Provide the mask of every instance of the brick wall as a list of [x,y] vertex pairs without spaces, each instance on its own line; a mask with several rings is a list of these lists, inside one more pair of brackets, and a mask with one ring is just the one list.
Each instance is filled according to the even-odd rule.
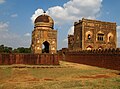
[[48,65],[58,65],[59,63],[58,59],[58,55],[56,54],[0,54],[0,64],[3,65],[19,64],[32,64],[30,65],[42,64],[45,65],[43,64]]
[[60,60],[62,59],[63,60],[76,63],[85,64],[93,66],[101,67],[111,69],[120,70],[120,50],[109,50],[105,51],[107,50],[101,51],[97,51],[93,50],[95,51],[87,51],[73,52],[67,52],[63,55],[65,56],[59,55],[60,56],[59,59]]

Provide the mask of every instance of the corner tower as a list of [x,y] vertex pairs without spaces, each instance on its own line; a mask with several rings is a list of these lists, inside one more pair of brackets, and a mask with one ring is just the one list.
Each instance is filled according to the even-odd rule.
[[34,30],[32,32],[32,41],[31,46],[33,54],[34,53],[49,53],[53,54],[57,52],[57,30],[54,30],[54,22],[52,18],[44,13],[44,14],[41,15],[36,18],[34,24]]

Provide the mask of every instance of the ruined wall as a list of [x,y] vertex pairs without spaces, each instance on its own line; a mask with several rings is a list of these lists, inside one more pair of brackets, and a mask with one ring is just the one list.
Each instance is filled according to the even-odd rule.
[[83,64],[94,66],[106,68],[111,69],[120,70],[120,50],[118,49],[114,50],[116,49],[112,49],[107,50],[100,50],[86,51],[72,52],[67,52],[64,54],[65,55],[61,57],[61,54],[60,56],[59,60],[60,59],[71,62]]
[[45,65],[58,65],[59,63],[57,54],[0,54],[0,65],[4,65],[19,64],[27,64],[34,65],[38,64]]

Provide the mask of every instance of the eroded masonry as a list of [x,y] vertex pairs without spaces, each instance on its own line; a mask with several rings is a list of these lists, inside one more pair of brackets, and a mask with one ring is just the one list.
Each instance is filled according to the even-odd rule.
[[68,47],[69,51],[73,51],[86,50],[103,49],[116,48],[117,41],[116,34],[116,23],[110,22],[105,22],[96,20],[84,19],[84,17],[81,21],[80,19],[79,22],[75,22],[74,25],[74,34],[72,35],[68,35]]
[[32,42],[31,46],[33,54],[34,53],[48,53],[53,54],[57,52],[57,30],[54,30],[54,22],[52,18],[44,13],[44,14],[41,15],[36,18],[34,24],[35,24],[34,29],[32,33]]

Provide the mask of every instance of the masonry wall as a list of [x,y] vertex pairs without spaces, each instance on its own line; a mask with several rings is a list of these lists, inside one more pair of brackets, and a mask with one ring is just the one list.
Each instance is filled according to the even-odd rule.
[[43,65],[58,65],[59,63],[58,59],[58,55],[56,54],[0,54],[0,65],[4,65],[19,64],[24,64],[37,65],[37,64],[40,65],[38,64]]
[[61,54],[59,58],[60,60],[63,59],[61,60],[77,63],[84,64],[94,66],[106,68],[111,69],[120,70],[120,50],[109,50],[105,51],[88,51],[74,52],[67,52],[64,54],[65,55],[61,57]]
[[[92,50],[97,49],[101,49],[116,48],[117,43],[116,34],[116,23],[112,22],[107,22],[95,20],[81,18],[83,19],[78,21],[80,22],[75,22],[74,25],[74,35],[72,35],[74,38],[74,42],[70,42],[74,44],[71,44],[68,42],[68,47],[70,51],[71,49],[75,51],[82,50],[86,50],[90,49]],[[68,41],[69,41],[71,37],[72,36],[68,36]]]

